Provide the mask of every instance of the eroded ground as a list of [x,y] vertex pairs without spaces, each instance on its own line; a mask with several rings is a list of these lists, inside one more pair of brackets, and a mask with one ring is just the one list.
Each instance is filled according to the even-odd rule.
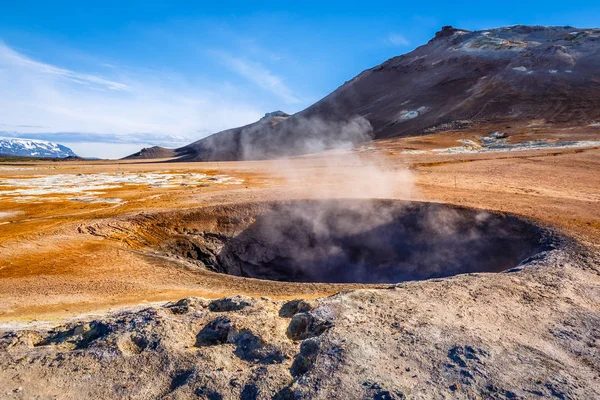
[[[453,154],[431,154],[430,149],[456,146],[456,140],[483,137],[482,133],[459,132],[375,143],[360,153],[338,152],[284,161],[271,161],[173,164],[166,162],[92,162],[0,163],[0,319],[5,322],[66,317],[111,307],[195,296],[215,298],[233,294],[262,295],[274,298],[318,297],[356,286],[348,285],[277,283],[244,279],[190,269],[169,259],[148,256],[127,245],[126,234],[117,240],[91,234],[88,228],[99,224],[108,225],[126,216],[218,204],[287,198],[326,197],[385,197],[440,202],[513,213],[559,229],[592,246],[600,245],[600,177],[597,172],[600,149],[596,147],[564,148]],[[600,135],[590,132],[585,135],[561,131],[545,136],[559,140],[598,140]],[[509,141],[530,140],[515,134]],[[409,154],[409,150],[426,152],[422,154]],[[383,185],[369,186],[379,181]]]
[[[0,398],[247,399],[562,398],[598,398],[600,394],[600,212],[600,149],[593,144],[490,151],[432,151],[466,145],[478,147],[492,131],[463,131],[369,144],[357,152],[339,151],[287,160],[231,163],[93,162],[1,163],[0,172]],[[551,244],[507,272],[463,274],[440,279],[375,285],[276,282],[215,273],[196,263],[207,248],[190,247],[182,238],[240,238],[237,226],[252,223],[239,213],[265,201],[322,198],[384,198],[443,203],[511,214],[551,232]],[[598,142],[596,127],[586,127],[583,131],[542,131],[544,143]],[[532,141],[528,132],[511,132],[508,138],[496,134],[500,148]],[[475,220],[488,211],[474,211]]]

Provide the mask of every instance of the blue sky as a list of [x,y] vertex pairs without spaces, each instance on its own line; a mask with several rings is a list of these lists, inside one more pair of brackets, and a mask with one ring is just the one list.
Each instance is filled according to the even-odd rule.
[[362,71],[423,44],[444,24],[474,30],[515,24],[568,25],[585,27],[600,26],[600,5],[598,1],[462,2],[435,1],[423,2],[311,2],[194,2],[158,2],[74,1],[24,1],[2,3],[0,17],[0,135],[58,139],[83,156],[120,157],[145,146],[155,144],[175,146],[200,138],[216,131],[255,121],[266,112],[280,109],[292,113],[307,107]]

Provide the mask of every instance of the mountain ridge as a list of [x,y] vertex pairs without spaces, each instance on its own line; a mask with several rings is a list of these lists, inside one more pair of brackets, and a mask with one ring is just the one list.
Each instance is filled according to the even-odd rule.
[[7,156],[46,158],[59,158],[78,157],[69,147],[57,143],[43,140],[18,138],[12,138],[0,137],[0,155]]
[[256,123],[219,132],[176,150],[175,154],[182,161],[214,161],[263,159],[306,154],[328,149],[349,146],[370,140],[421,135],[452,127],[512,123],[526,123],[541,119],[543,123],[577,125],[594,123],[600,118],[600,29],[516,25],[486,30],[471,31],[445,26],[428,42],[409,53],[394,57],[359,74],[313,105],[275,124]]

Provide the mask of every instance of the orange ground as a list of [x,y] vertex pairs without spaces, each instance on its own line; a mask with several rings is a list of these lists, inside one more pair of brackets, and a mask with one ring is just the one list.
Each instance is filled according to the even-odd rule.
[[[147,256],[128,249],[121,243],[81,233],[80,228],[128,214],[194,207],[211,204],[281,198],[374,196],[443,202],[515,213],[555,227],[592,246],[600,246],[600,148],[548,150],[502,153],[443,155],[401,155],[402,150],[456,146],[456,137],[470,137],[465,134],[450,133],[417,138],[375,142],[370,151],[361,153],[335,152],[283,161],[203,163],[125,162],[44,162],[0,163],[0,180],[57,174],[85,174],[107,172],[177,171],[224,175],[245,180],[241,185],[211,185],[156,188],[140,185],[104,190],[100,197],[121,198],[124,202],[119,204],[74,202],[67,199],[35,202],[18,202],[0,195],[0,321],[8,321],[56,318],[113,307],[165,300],[175,300],[187,296],[220,297],[234,293],[284,298],[321,296],[353,285],[280,283],[245,279],[188,269],[172,261]],[[600,135],[587,133],[584,140],[597,140]],[[566,136],[582,136],[573,131]]]

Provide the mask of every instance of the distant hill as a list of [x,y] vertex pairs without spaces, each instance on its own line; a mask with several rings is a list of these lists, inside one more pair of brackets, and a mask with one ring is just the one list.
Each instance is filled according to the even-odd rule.
[[245,140],[264,133],[269,132],[281,123],[285,122],[291,116],[281,111],[276,111],[267,114],[257,122],[248,125],[219,132],[208,137],[176,150],[176,154],[181,157],[180,161],[208,161],[217,160],[224,161],[228,160],[253,159],[252,154],[244,154],[244,150],[246,146]]
[[258,132],[262,130],[276,125],[290,117],[290,115],[282,111],[274,111],[267,114],[257,122],[240,127],[222,131],[183,147],[176,149],[168,149],[160,146],[156,146],[149,148],[145,148],[138,152],[124,158],[125,159],[154,159],[161,158],[178,157],[177,161],[198,161],[198,156],[201,151],[205,160],[210,160],[214,159],[223,160],[235,160],[239,159],[239,154],[232,149],[239,147],[230,144],[237,141],[249,131],[254,131]]
[[148,148],[144,148],[140,151],[122,159],[153,159],[170,158],[176,156],[175,150],[166,148],[159,146],[155,146]]
[[315,104],[290,117],[266,117],[253,124],[220,132],[176,150],[175,155],[186,161],[202,161],[260,159],[303,154],[354,144],[374,139],[411,136],[481,124],[495,124],[539,122],[577,126],[590,124],[600,120],[600,29],[519,25],[481,31],[469,31],[445,26],[428,43],[407,54],[396,57],[361,73]]
[[4,138],[0,137],[0,155],[5,156],[23,157],[44,158],[59,158],[78,157],[70,148],[50,141],[28,139],[12,138]]

